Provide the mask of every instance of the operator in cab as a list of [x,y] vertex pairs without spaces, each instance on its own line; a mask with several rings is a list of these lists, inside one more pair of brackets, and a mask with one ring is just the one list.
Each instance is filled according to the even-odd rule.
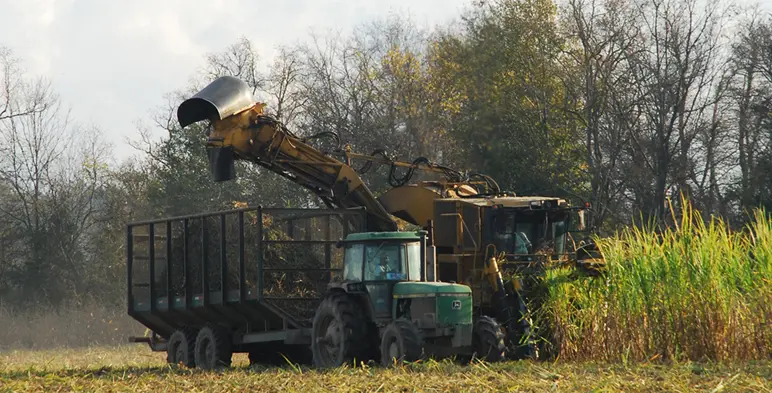
[[378,269],[378,274],[385,277],[387,273],[393,272],[393,269],[390,263],[390,259],[389,256],[384,254],[385,255],[382,255],[380,259],[380,263]]

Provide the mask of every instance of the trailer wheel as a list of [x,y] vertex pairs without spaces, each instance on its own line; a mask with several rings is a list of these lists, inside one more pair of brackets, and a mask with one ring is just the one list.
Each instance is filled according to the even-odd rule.
[[488,362],[498,362],[504,360],[506,352],[505,337],[501,325],[494,319],[488,316],[480,316],[474,327],[473,344],[475,356]]
[[384,366],[389,367],[395,363],[408,362],[414,362],[420,360],[423,355],[423,341],[419,330],[411,321],[400,318],[390,323],[386,328],[382,336],[380,352],[381,352],[381,362]]
[[197,332],[194,328],[188,327],[183,327],[183,328],[175,330],[169,339],[167,346],[167,362],[176,365],[181,363],[186,367],[192,368],[196,365],[194,351],[197,334]]
[[314,364],[318,367],[337,367],[345,363],[356,361],[365,361],[370,351],[367,334],[368,326],[365,314],[357,302],[344,292],[332,292],[325,297],[320,304],[313,321],[311,347]]
[[206,326],[201,329],[196,337],[195,350],[195,361],[197,366],[202,369],[209,370],[222,367],[230,367],[232,359],[232,353],[230,336],[226,330],[222,328],[214,326]]

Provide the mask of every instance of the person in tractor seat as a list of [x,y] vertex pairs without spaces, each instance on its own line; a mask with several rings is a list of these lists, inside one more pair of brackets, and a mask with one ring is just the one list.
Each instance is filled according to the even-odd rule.
[[387,274],[393,272],[394,270],[390,262],[390,259],[388,255],[384,254],[385,255],[382,255],[380,259],[380,263],[378,267],[378,276],[384,279],[387,277]]

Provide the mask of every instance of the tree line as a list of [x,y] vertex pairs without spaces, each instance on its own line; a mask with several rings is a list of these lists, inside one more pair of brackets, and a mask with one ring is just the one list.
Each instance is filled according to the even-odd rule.
[[[475,0],[450,24],[422,30],[401,14],[362,24],[351,32],[311,36],[306,42],[280,47],[273,59],[263,59],[246,37],[206,57],[189,85],[168,94],[167,105],[156,109],[130,141],[140,158],[115,163],[101,129],[83,127],[71,118],[47,80],[24,73],[21,59],[0,46],[0,302],[7,306],[52,305],[94,296],[123,307],[125,278],[125,224],[129,221],[229,208],[240,202],[285,207],[305,207],[317,203],[307,192],[283,178],[252,165],[238,163],[239,179],[225,183],[212,183],[205,152],[206,131],[200,124],[180,129],[174,113],[178,104],[216,77],[230,74],[246,81],[257,98],[268,103],[267,110],[297,134],[308,136],[331,130],[358,153],[376,153],[409,162],[419,157],[464,171],[484,173],[496,179],[501,188],[521,194],[557,195],[594,205],[593,222],[601,233],[643,222],[666,225],[672,201],[683,195],[702,212],[722,217],[734,226],[745,222],[748,210],[772,204],[772,122],[772,20],[762,8],[740,9],[737,5],[715,0]],[[373,168],[364,175],[376,194],[390,188],[388,168]],[[335,141],[319,140],[321,148]]]

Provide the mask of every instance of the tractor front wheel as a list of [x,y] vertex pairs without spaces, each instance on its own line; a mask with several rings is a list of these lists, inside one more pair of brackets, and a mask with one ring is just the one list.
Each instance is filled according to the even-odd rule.
[[312,330],[312,341],[311,346],[314,365],[323,368],[333,368],[355,361],[367,361],[370,353],[370,349],[368,337],[368,322],[363,310],[355,300],[348,294],[336,291],[328,294],[320,303],[313,321]]
[[501,325],[494,319],[488,316],[480,316],[474,326],[473,345],[476,357],[489,362],[498,362],[504,360],[506,353],[505,336]]
[[420,360],[423,355],[423,342],[419,330],[411,321],[404,319],[398,319],[389,324],[384,331],[381,342],[381,361],[384,366],[389,367],[395,363],[408,362],[414,362]]

